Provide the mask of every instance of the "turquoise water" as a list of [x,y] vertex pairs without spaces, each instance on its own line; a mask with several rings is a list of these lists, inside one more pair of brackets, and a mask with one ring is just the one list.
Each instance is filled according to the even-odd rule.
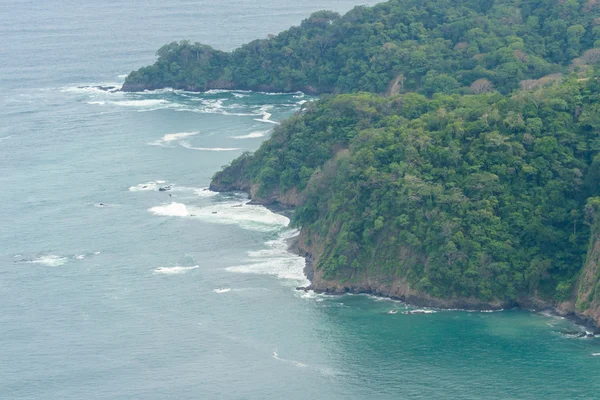
[[300,94],[276,95],[242,92],[193,93],[165,91],[138,94],[108,93],[93,86],[120,84],[129,70],[153,62],[155,50],[168,41],[189,38],[229,50],[249,40],[281,31],[319,8],[349,9],[353,1],[260,2],[250,1],[92,2],[86,1],[0,1],[0,169],[0,349],[0,399],[282,399],[499,398],[528,399],[597,398],[600,387],[600,342],[596,339],[574,339],[560,332],[573,328],[567,321],[521,311],[490,313],[431,310],[425,314],[401,314],[410,309],[405,304],[361,296],[327,297],[294,291],[303,282],[303,260],[285,251],[285,239],[293,236],[286,219],[259,207],[246,205],[245,196],[216,194],[206,190],[212,174],[243,151],[254,150],[276,124],[311,99]]

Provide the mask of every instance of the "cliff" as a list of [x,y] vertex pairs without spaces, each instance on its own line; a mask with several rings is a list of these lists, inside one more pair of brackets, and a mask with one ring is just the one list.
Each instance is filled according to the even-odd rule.
[[600,198],[596,197],[589,199],[586,207],[587,221],[592,227],[590,234],[590,241],[585,263],[577,283],[575,301],[575,306],[574,311],[579,315],[593,322],[600,327]]

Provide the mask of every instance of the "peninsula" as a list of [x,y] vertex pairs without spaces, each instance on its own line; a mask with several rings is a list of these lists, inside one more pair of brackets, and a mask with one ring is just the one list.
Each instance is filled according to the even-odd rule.
[[306,104],[301,112],[282,123],[254,154],[244,154],[214,176],[210,189],[221,191],[246,190],[256,203],[294,207],[293,224],[301,229],[297,249],[312,260],[314,290],[331,293],[370,293],[400,298],[416,304],[452,308],[552,307],[564,314],[572,313],[599,325],[600,321],[600,30],[600,2],[593,0],[567,0],[499,1],[393,0],[371,7],[357,7],[343,16],[327,11],[315,13],[298,26],[263,40],[255,40],[230,53],[185,41],[161,47],[156,64],[130,73],[121,90],[132,91],[170,87],[187,90],[238,89],[324,94],[320,100]]

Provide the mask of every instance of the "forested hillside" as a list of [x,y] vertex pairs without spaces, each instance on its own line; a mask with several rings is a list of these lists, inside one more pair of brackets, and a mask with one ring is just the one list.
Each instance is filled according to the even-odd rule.
[[581,79],[573,76],[560,83],[506,97],[496,93],[476,95],[435,95],[432,100],[414,93],[383,98],[372,94],[338,95],[309,105],[304,114],[288,119],[254,155],[246,154],[214,177],[212,188],[219,190],[249,189],[255,199],[266,203],[286,199],[297,205],[293,223],[302,227],[303,247],[315,249],[316,269],[322,282],[367,290],[371,282],[402,282],[418,292],[444,299],[473,297],[485,301],[511,302],[528,296],[556,302],[570,300],[590,242],[590,216],[585,215],[587,198],[600,195],[600,85],[595,77]]
[[384,93],[415,91],[429,96],[436,92],[451,93],[480,93],[496,90],[505,94],[519,87],[532,87],[554,79],[574,66],[592,64],[600,59],[600,6],[596,0],[392,0],[372,7],[357,7],[343,16],[327,11],[316,12],[298,26],[266,39],[253,41],[229,53],[216,50],[208,46],[184,41],[163,46],[157,53],[158,59],[155,64],[133,72],[127,78],[122,90],[131,91],[169,87],[197,91],[212,89],[248,89],[266,91],[302,91],[310,93],[349,93],[362,91]]
[[253,41],[230,53],[183,41],[160,48],[157,63],[129,74],[122,90],[139,90],[169,87],[199,91],[216,88],[321,93],[325,95],[277,128],[255,154],[244,154],[215,176],[210,186],[216,191],[245,190],[261,204],[280,203],[296,207],[292,223],[300,227],[299,249],[315,261],[312,287],[319,290],[369,292],[451,307],[459,306],[554,305],[600,322],[600,244],[598,223],[600,184],[600,4],[597,0],[393,0],[371,7],[357,7],[343,16],[327,11],[317,12],[297,26],[267,39]]

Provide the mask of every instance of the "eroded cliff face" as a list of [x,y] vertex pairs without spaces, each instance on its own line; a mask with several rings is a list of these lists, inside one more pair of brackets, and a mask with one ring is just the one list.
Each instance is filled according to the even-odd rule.
[[306,228],[302,228],[294,249],[296,252],[307,259],[307,275],[311,281],[311,285],[305,289],[322,293],[338,295],[346,293],[361,294],[369,294],[401,300],[415,306],[432,307],[448,309],[495,310],[509,308],[519,305],[512,301],[483,301],[474,297],[445,299],[433,297],[426,293],[415,289],[403,278],[395,276],[374,275],[368,269],[336,275],[335,279],[327,278],[323,270],[319,268],[319,258],[328,250],[324,244],[328,241],[317,234],[309,232]]
[[576,294],[574,308],[574,312],[581,317],[589,320],[600,327],[600,198],[591,198],[586,209],[588,215],[588,219],[592,226],[590,244],[585,263],[576,286]]

